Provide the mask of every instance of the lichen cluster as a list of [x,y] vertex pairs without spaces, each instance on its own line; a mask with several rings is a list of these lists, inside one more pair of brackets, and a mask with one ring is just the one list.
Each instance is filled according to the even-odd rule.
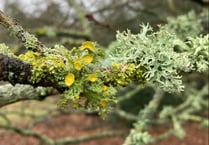
[[142,85],[146,82],[143,76],[143,72],[140,68],[136,69],[135,65],[130,63],[131,64],[122,64],[112,63],[111,66],[105,67],[101,65],[103,60],[105,59],[105,55],[103,49],[95,47],[96,44],[87,41],[82,44],[79,48],[74,48],[70,51],[71,55],[67,57],[66,64],[67,68],[66,69],[68,72],[64,80],[65,84],[69,87],[62,95],[61,105],[64,106],[71,104],[75,108],[84,108],[87,110],[98,110],[100,115],[105,115],[110,109],[112,104],[116,103],[116,97],[115,99],[116,90],[117,86],[126,86],[133,81],[139,81]]
[[106,85],[102,78],[103,78],[102,70],[101,69],[98,64],[100,63],[100,58],[104,58],[104,54],[101,49],[95,47],[95,44],[91,42],[87,41],[82,44],[79,48],[74,48],[71,50],[66,58],[66,65],[67,75],[66,73],[64,80],[64,84],[70,89],[66,89],[62,95],[61,98],[61,106],[71,105],[75,108],[83,108],[91,110],[98,110],[101,115],[105,114],[108,110],[108,106],[113,103],[115,102],[115,100],[114,96],[116,91],[114,87],[113,86],[108,84]]
[[[32,65],[32,74],[29,78],[29,83],[34,85],[39,84],[43,84],[57,88],[62,92],[60,102],[60,106],[64,107],[71,106],[74,108],[84,108],[87,110],[94,110],[98,111],[100,115],[104,115],[110,111],[112,104],[116,103],[116,99],[115,96],[117,87],[122,86],[126,86],[133,81],[137,81],[142,85],[146,83],[146,80],[144,76],[146,69],[142,67],[138,67],[133,63],[123,63],[113,62],[108,66],[103,66],[103,61],[105,61],[107,56],[102,48],[99,48],[97,44],[89,41],[83,43],[80,47],[75,47],[70,50],[61,45],[56,45],[51,48],[43,49],[43,52],[36,52],[29,49],[27,52],[18,56],[13,55],[11,56],[16,57],[25,62]],[[8,48],[5,44],[1,44],[1,52],[7,52]]]
[[203,28],[201,24],[201,20],[199,19],[198,18],[194,11],[192,11],[187,14],[178,16],[177,18],[175,17],[169,17],[168,20],[168,25],[167,23],[168,29],[169,31],[175,33],[179,39],[180,38],[181,40],[185,40],[189,37],[196,37],[201,32]]
[[19,55],[18,57],[22,60],[26,61],[28,63],[32,64],[33,68],[32,73],[33,73],[30,79],[31,83],[35,84],[36,83],[41,83],[39,82],[45,80],[49,80],[53,83],[54,82],[58,82],[63,80],[63,76],[65,73],[65,65],[63,60],[57,56],[56,55],[52,56],[43,56],[39,53],[37,52],[29,51],[24,54]]
[[194,66],[194,69],[200,72],[202,72],[208,69],[209,63],[209,35],[204,35],[206,36],[194,37],[196,38],[189,37],[188,39],[189,41],[187,42],[188,44],[186,48],[186,50],[189,54],[190,57],[189,57]]
[[[71,106],[74,108],[84,108],[87,110],[97,110],[102,115],[106,114],[110,109],[110,106],[116,102],[115,96],[117,87],[129,85],[131,82],[136,81],[143,85],[147,82],[154,84],[163,90],[172,92],[181,91],[185,88],[182,83],[181,72],[186,72],[195,70],[200,71],[206,70],[208,66],[208,35],[194,38],[190,37],[187,37],[186,41],[179,39],[180,37],[173,26],[174,22],[170,19],[171,23],[166,26],[160,26],[158,31],[153,31],[150,25],[141,25],[141,31],[137,34],[132,34],[129,30],[124,32],[118,32],[116,36],[117,40],[111,44],[107,50],[102,49],[95,43],[88,41],[84,42],[80,47],[75,47],[70,50],[61,45],[56,45],[51,48],[43,47],[40,52],[37,47],[41,43],[34,36],[24,32],[23,27],[10,27],[11,31],[14,31],[18,38],[23,39],[24,44],[28,51],[24,54],[18,55],[20,56],[11,55],[12,57],[16,57],[32,65],[32,76],[29,76],[30,84],[36,84],[40,85],[44,82],[46,86],[51,86],[56,88],[62,93],[60,103],[61,107]],[[192,13],[187,16],[183,16],[178,18],[186,21],[193,20],[195,16]],[[7,53],[8,47],[1,43],[0,53]],[[197,34],[195,27],[193,32]],[[185,25],[183,28],[187,28]]]
[[74,108],[84,108],[88,110],[95,110],[99,111],[99,114],[104,115],[110,110],[112,104],[116,103],[115,95],[117,86],[124,86],[128,85],[131,81],[139,81],[142,85],[146,82],[143,76],[143,71],[132,63],[124,64],[112,63],[110,67],[105,67],[101,66],[102,60],[106,57],[103,49],[97,47],[95,43],[87,41],[77,48],[75,47],[70,50],[67,49],[63,46],[59,45],[55,45],[53,48],[44,50],[43,54],[33,51],[29,51],[24,54],[19,55],[18,58],[33,65],[32,75],[30,79],[31,83],[39,84],[43,81],[49,80],[52,84],[56,83],[60,88],[64,88],[64,92],[62,93],[61,98],[60,105],[63,107],[71,106]]
[[27,50],[31,50],[35,51],[37,46],[39,42],[37,38],[33,35],[23,30],[25,29],[21,28],[23,27],[19,25],[13,25],[8,28],[11,34],[12,35],[16,35],[23,43],[25,48],[29,49]]
[[[109,58],[103,63],[106,65],[112,62],[117,62],[121,64],[127,64],[132,63],[135,65],[136,69],[141,68],[147,81],[161,88],[166,91],[173,92],[179,91],[183,91],[184,87],[182,83],[182,77],[179,72],[186,72],[194,70],[199,70],[204,71],[208,66],[208,50],[207,52],[208,44],[208,35],[204,36],[205,37],[188,38],[189,41],[185,42],[181,40],[177,37],[175,33],[170,32],[168,26],[161,26],[158,31],[154,32],[150,25],[141,25],[141,31],[137,34],[133,34],[129,31],[119,32],[117,34],[117,40],[110,45],[107,53]],[[178,52],[174,50],[177,47],[182,50]]]

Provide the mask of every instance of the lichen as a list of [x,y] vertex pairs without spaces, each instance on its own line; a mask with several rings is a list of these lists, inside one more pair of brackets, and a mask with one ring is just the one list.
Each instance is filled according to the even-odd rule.
[[25,61],[26,62],[32,64],[33,68],[32,71],[32,75],[30,79],[31,83],[41,83],[39,82],[45,80],[43,79],[49,80],[52,82],[58,82],[63,80],[63,76],[66,74],[64,61],[57,56],[56,55],[52,56],[43,56],[39,53],[37,52],[29,51],[24,54],[19,55],[18,58]]
[[[135,65],[135,69],[139,69],[139,74],[143,73],[142,74],[141,78],[145,77],[145,79],[151,83],[156,85],[165,90],[170,92],[178,90],[179,91],[183,91],[183,86],[182,82],[181,77],[178,73],[179,70],[188,71],[192,69],[192,65],[188,58],[188,55],[183,53],[177,53],[173,50],[176,45],[176,40],[179,40],[175,34],[169,32],[167,27],[160,27],[160,30],[155,32],[152,30],[151,26],[147,25],[141,25],[141,31],[137,34],[133,34],[129,31],[123,32],[118,32],[117,36],[117,40],[113,44],[109,46],[108,52],[109,56],[109,61],[116,62],[120,64],[127,64],[132,63]],[[120,83],[125,83],[126,78],[123,73],[120,80]],[[130,79],[130,77],[127,78]]]
[[[95,43],[89,42],[83,43],[81,47],[69,50],[64,47],[60,45],[56,45],[51,49],[45,49],[43,54],[33,51],[29,51],[24,54],[19,55],[18,58],[26,62],[31,64],[33,66],[32,71],[32,75],[30,79],[31,83],[36,84],[41,84],[42,81],[47,81],[65,88],[65,91],[61,94],[60,106],[65,107],[70,105],[74,108],[85,108],[91,110],[98,110],[100,115],[105,115],[110,109],[111,104],[116,102],[115,96],[116,90],[114,85],[110,84],[102,78],[106,75],[110,75],[107,71],[103,71],[100,69],[110,69],[108,68],[100,68],[98,67],[104,57],[104,52],[102,52],[101,48],[97,48]],[[82,46],[85,49],[81,49]]]
[[174,33],[182,40],[186,40],[189,37],[194,37],[198,36],[203,29],[202,25],[201,24],[201,20],[199,19],[198,18],[194,11],[190,11],[188,14],[182,15],[181,15],[176,18],[169,17],[168,20],[168,25],[167,23],[168,30],[169,32]]
[[14,53],[12,53],[12,52],[9,48],[5,43],[0,43],[0,53],[2,54],[6,54],[11,57],[15,56],[14,55]]

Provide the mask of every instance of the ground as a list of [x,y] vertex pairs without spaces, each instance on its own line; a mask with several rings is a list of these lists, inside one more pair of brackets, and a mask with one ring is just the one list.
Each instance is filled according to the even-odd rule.
[[[48,120],[44,122],[40,123],[39,123],[33,128],[38,132],[39,132],[47,134],[47,136],[54,138],[58,138],[65,137],[69,136],[74,137],[85,135],[89,135],[91,134],[98,133],[104,130],[120,130],[120,128],[115,128],[111,126],[110,126],[108,122],[102,120],[96,116],[76,115],[64,115],[56,118],[52,120]],[[187,130],[187,135],[184,139],[180,140],[173,136],[172,136],[165,140],[161,142],[156,144],[157,145],[208,145],[208,128],[200,128],[198,124],[194,123],[187,123],[185,126],[186,132]],[[22,137],[16,134],[7,133],[9,134],[0,135],[0,145],[35,145],[37,142],[37,140],[31,137],[30,138]],[[110,138],[106,138],[88,142],[77,144],[78,145],[122,145],[123,141],[124,141],[124,137],[112,137]],[[163,128],[155,127],[150,131],[155,135],[156,135],[164,131],[165,129]],[[124,130],[124,126],[122,129]]]
[[[46,120],[38,122],[33,128],[34,131],[41,133],[43,133],[49,137],[53,138],[72,137],[72,138],[77,137],[99,133],[103,131],[124,131],[128,133],[128,129],[121,120],[115,123],[110,123],[108,119],[103,120],[95,114],[91,115],[78,114],[72,113],[67,114],[57,115],[46,119]],[[158,143],[153,145],[208,145],[208,136],[209,132],[208,128],[202,128],[199,124],[192,122],[187,122],[184,127],[188,135],[183,139],[177,139],[176,137],[172,136]],[[4,132],[4,130],[0,128],[0,145],[37,145],[38,141],[32,137],[23,137],[17,134],[10,132]],[[118,136],[116,137],[109,137],[92,141],[85,142],[77,144],[72,145],[122,145],[126,136]],[[152,126],[150,130],[152,135],[156,136],[164,132],[169,127],[163,126],[165,127],[159,126]],[[24,126],[31,121],[27,119],[18,119],[13,116],[12,118],[13,123],[17,122],[18,126]],[[44,107],[50,108],[49,105],[44,104],[40,105],[39,102],[39,107],[42,111]],[[36,114],[35,108],[37,108],[37,102],[34,104],[29,104],[35,107],[32,112]],[[9,109],[18,108],[15,105]],[[27,105],[23,107],[28,107],[28,103]],[[40,114],[43,112],[37,112]]]

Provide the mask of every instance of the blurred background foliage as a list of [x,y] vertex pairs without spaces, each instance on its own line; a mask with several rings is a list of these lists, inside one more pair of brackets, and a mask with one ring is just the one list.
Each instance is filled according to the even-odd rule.
[[[145,23],[150,23],[156,29],[158,24],[163,24],[167,23],[167,17],[174,17],[188,12],[194,10],[199,16],[202,11],[202,6],[190,0],[181,1],[179,0],[157,0],[153,1],[147,0],[124,0],[118,1],[110,0],[102,1],[92,0],[87,2],[83,0],[69,0],[53,1],[55,0],[39,1],[34,2],[32,1],[26,2],[20,1],[9,0],[4,2],[4,12],[18,20],[23,27],[27,29],[32,33],[36,33],[42,41],[50,46],[54,44],[60,42],[68,46],[72,46],[75,44],[79,43],[79,40],[91,39],[93,41],[97,41],[100,45],[106,46],[115,39],[116,30],[124,31],[122,30],[130,29],[133,33],[137,33],[139,30],[139,24]],[[3,42],[7,42],[14,45],[18,43],[11,41],[15,39],[10,38],[2,28],[1,31],[1,38]]]
[[[107,48],[115,40],[116,32],[118,31],[123,31],[128,29],[134,34],[139,32],[139,25],[149,23],[153,28],[157,30],[159,25],[163,25],[169,23],[169,27],[175,30],[181,30],[179,37],[186,40],[186,36],[185,35],[193,37],[202,34],[207,34],[209,29],[208,22],[208,1],[194,0],[127,0],[122,0],[118,1],[114,0],[87,0],[59,0],[61,1],[50,0],[40,1],[42,0],[33,1],[31,0],[27,2],[19,0],[3,0],[2,7],[4,12],[17,20],[25,29],[34,34],[45,44],[50,47],[54,46],[56,44],[61,44],[70,49],[74,46],[78,46],[84,41],[89,40],[98,42],[102,47]],[[125,88],[119,88],[118,99],[119,102],[109,117],[113,124],[118,122],[118,118],[124,121],[130,126],[133,126],[133,122],[135,122],[140,114],[139,112],[147,106],[155,94],[156,88],[150,85],[146,85],[142,90],[137,84],[134,83]],[[185,100],[194,94],[198,97],[208,98],[208,90],[203,88],[208,86],[208,72],[198,73],[192,73],[182,74],[185,87],[185,91],[181,93],[172,94],[165,92],[164,96],[157,110],[162,111],[167,106],[175,107],[180,105],[185,102]],[[0,27],[0,41],[9,45],[17,54],[26,51],[22,45],[16,38],[12,38],[4,28]],[[207,103],[203,100],[196,104],[196,109],[194,112],[206,118],[208,117],[208,112],[204,109],[208,107]],[[190,21],[186,20],[182,17],[177,22],[172,19],[180,15],[187,14],[191,11],[193,11]],[[194,120],[204,124],[206,120],[199,118],[183,118],[186,120]],[[188,29],[183,33],[181,26]],[[201,25],[197,25],[196,21],[200,21]],[[192,110],[185,110],[189,113]],[[180,22],[183,24],[179,26]]]

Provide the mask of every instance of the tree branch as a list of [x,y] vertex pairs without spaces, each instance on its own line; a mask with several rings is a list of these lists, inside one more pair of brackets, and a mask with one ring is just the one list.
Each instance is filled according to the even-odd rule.
[[7,81],[8,81],[12,84],[20,83],[29,84],[30,84],[29,81],[30,77],[32,74],[31,69],[32,71],[32,67],[31,65],[24,62],[16,58],[12,58],[6,55],[2,54],[0,54],[0,80]]
[[53,89],[40,87],[39,88],[35,88],[29,85],[23,85],[17,84],[14,86],[13,86],[10,84],[0,85],[0,107],[20,101],[27,100],[42,100],[47,96],[51,95],[53,93],[52,90]]
[[[138,121],[136,122],[133,129],[131,129],[129,135],[127,136],[123,145],[129,145],[134,144],[133,141],[134,135],[138,133],[139,135],[140,133],[142,134],[144,133],[151,121],[151,120],[156,112],[158,107],[159,106],[164,94],[164,91],[160,90],[162,89],[157,89],[154,95],[153,94],[153,98],[145,108],[141,111],[139,113]],[[136,141],[141,142],[141,144],[146,144],[145,139],[141,139],[141,141],[140,138]],[[153,140],[151,140],[147,142],[148,143],[149,143]]]
[[22,26],[18,25],[17,21],[6,15],[1,11],[0,12],[0,24],[7,28],[8,28],[11,33],[12,34],[16,36],[24,45],[27,49],[32,49],[34,51],[41,52],[45,51],[43,50],[48,48],[45,46],[33,35],[24,30]]
[[18,83],[23,84],[29,84],[35,86],[33,87],[41,86],[48,87],[52,87],[60,91],[64,90],[64,88],[62,88],[57,84],[53,82],[52,83],[50,79],[42,78],[43,79],[36,83],[31,82],[32,71],[32,67],[33,68],[31,64],[26,63],[23,61],[17,58],[13,58],[3,54],[0,54],[0,82],[1,80],[5,81],[9,81],[13,85]]
[[59,139],[55,140],[50,138],[43,134],[35,132],[32,130],[24,129],[20,127],[14,125],[8,124],[4,125],[0,125],[1,128],[8,129],[24,136],[30,136],[35,138],[39,140],[41,143],[51,145],[67,145],[72,144],[79,143],[87,141],[99,139],[107,137],[120,136],[122,136],[126,134],[126,132],[116,131],[107,131],[92,135],[82,136],[84,137],[70,138],[71,137]]
[[46,36],[51,37],[68,37],[76,39],[90,40],[90,36],[82,32],[75,31],[67,29],[62,29],[54,27],[42,27],[38,28],[35,28],[37,29],[31,31],[38,37],[42,37]]

